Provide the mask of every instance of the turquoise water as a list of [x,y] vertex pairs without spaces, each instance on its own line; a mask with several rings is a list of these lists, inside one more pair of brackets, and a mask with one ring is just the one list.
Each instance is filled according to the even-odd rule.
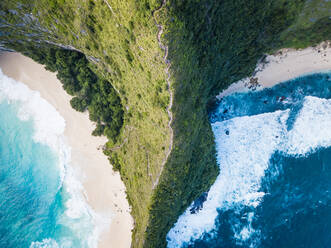
[[0,106],[0,173],[1,177],[0,182],[0,216],[1,220],[0,235],[0,247],[29,247],[32,242],[54,236],[57,215],[61,213],[61,204],[59,188],[61,184],[56,155],[47,146],[33,142],[33,122],[23,122],[17,118],[17,106],[3,102]]
[[208,194],[199,211],[193,214],[190,210],[194,204],[181,216],[168,234],[168,247],[310,247],[330,247],[331,235],[331,73],[304,76],[278,85],[273,88],[230,95],[220,101],[216,110],[211,115],[212,126],[215,137],[220,174]]
[[96,247],[97,240],[92,217],[93,213],[85,203],[80,194],[80,184],[73,176],[73,172],[69,165],[70,151],[63,141],[64,120],[59,115],[54,108],[41,98],[38,93],[32,91],[23,85],[4,76],[0,70],[0,247],[9,248],[70,248]]

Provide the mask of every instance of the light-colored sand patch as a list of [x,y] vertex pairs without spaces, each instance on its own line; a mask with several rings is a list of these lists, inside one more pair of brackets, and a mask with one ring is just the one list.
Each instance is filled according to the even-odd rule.
[[[71,148],[71,154],[72,160],[71,164],[75,171],[79,180],[83,183],[86,199],[90,206],[98,213],[106,217],[104,220],[98,220],[100,227],[104,226],[104,231],[101,235],[98,248],[115,248],[130,247],[131,243],[131,230],[133,226],[133,220],[130,214],[130,208],[126,198],[125,187],[118,173],[113,172],[108,160],[99,148],[106,143],[106,137],[95,137],[91,135],[94,125],[89,119],[87,113],[80,113],[72,109],[69,102],[71,98],[62,88],[62,86],[55,74],[45,70],[43,66],[20,54],[19,53],[0,53],[0,67],[4,74],[27,85],[30,89],[39,91],[42,97],[52,104],[66,121],[65,134],[68,144]],[[111,224],[107,225],[110,219]]]
[[243,79],[233,84],[227,89],[221,92],[217,97],[219,99],[235,92],[243,92],[248,91],[250,87],[254,88],[271,87],[277,84],[303,75],[321,72],[326,72],[331,70],[331,41],[325,41],[315,47],[309,47],[305,49],[301,49],[297,50],[293,49],[281,49],[273,55],[266,56],[264,60],[258,64],[252,76]]

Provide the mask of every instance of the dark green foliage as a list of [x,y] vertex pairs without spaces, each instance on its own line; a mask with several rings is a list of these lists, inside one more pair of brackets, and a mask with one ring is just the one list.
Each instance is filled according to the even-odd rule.
[[106,126],[98,123],[95,129],[92,133],[92,135],[96,136],[100,136],[100,135],[104,134],[105,127]]
[[312,44],[316,44],[322,41],[331,39],[331,19],[330,17],[327,17],[320,19],[310,27],[308,28],[300,28],[299,30],[289,31],[282,35],[282,38],[279,46],[303,48],[308,46]]
[[116,153],[112,153],[110,157],[109,155],[109,160],[112,165],[113,165],[113,169],[116,171],[120,171],[121,169],[121,165],[119,161],[119,159]]
[[233,82],[252,74],[258,60],[266,53],[288,45],[296,47],[307,46],[331,38],[330,25],[330,20],[326,18],[318,22],[307,30],[295,30],[287,36],[282,35],[296,20],[306,1],[302,0],[229,0],[218,1],[210,0],[173,0],[168,2],[168,19],[163,20],[168,30],[165,39],[169,46],[169,54],[172,65],[172,77],[174,81],[175,96],[173,109],[174,117],[175,146],[163,172],[159,185],[154,193],[150,210],[150,217],[144,247],[161,248],[166,246],[166,235],[181,213],[214,182],[217,172],[212,131],[208,123],[206,106],[212,105],[212,100],[216,93],[223,89]]
[[[210,1],[188,1],[171,1],[171,13],[176,16],[177,21],[184,24],[185,31],[182,37],[190,48],[190,50],[195,52],[195,59],[198,67],[194,74],[199,78],[203,80],[205,86],[209,87],[214,92],[216,92],[230,84],[230,83],[247,75],[255,68],[256,61],[265,53],[271,50],[279,48],[281,32],[285,30],[294,22],[298,14],[302,8],[306,0],[264,0]],[[178,51],[181,45],[173,36],[170,40],[170,45]],[[173,59],[179,59],[177,53]],[[200,7],[200,11],[195,10]]]
[[26,55],[38,62],[46,65],[46,69],[53,72],[57,72],[57,76],[67,93],[74,96],[70,102],[71,106],[76,110],[82,112],[88,109],[90,119],[98,124],[93,132],[93,135],[105,135],[114,142],[115,142],[123,124],[123,111],[120,99],[114,89],[109,82],[100,78],[90,69],[88,60],[86,58],[82,53],[76,51],[57,48],[48,46],[37,48],[33,46],[24,47],[20,46],[14,46],[13,48],[19,51],[21,50]]
[[86,109],[88,105],[86,100],[84,98],[74,97],[70,100],[71,107],[80,112],[84,112]]

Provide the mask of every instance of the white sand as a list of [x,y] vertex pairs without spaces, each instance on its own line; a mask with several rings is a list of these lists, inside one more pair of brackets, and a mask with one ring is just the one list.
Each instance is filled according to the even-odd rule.
[[[248,91],[250,87],[256,88],[271,87],[279,83],[301,76],[313,73],[331,71],[331,42],[326,41],[315,47],[308,47],[310,48],[296,50],[292,49],[282,49],[273,55],[268,55],[263,62],[259,63],[256,68],[255,71],[251,77],[245,78],[233,84],[228,88],[220,93],[217,97],[218,99],[235,92],[243,92]],[[254,78],[257,80],[258,85],[251,85],[250,81]]]
[[118,173],[113,172],[108,160],[99,147],[106,143],[106,137],[95,137],[90,134],[94,127],[87,114],[80,113],[72,109],[69,102],[71,98],[62,88],[62,86],[55,74],[45,70],[43,66],[36,63],[32,60],[17,53],[4,53],[0,55],[0,66],[4,74],[27,85],[30,89],[39,91],[42,97],[52,104],[66,121],[65,135],[68,145],[71,147],[72,165],[79,179],[83,184],[88,204],[97,212],[105,216],[104,224],[100,223],[103,227],[111,218],[110,225],[107,225],[99,240],[98,248],[115,248],[130,247],[131,243],[131,230],[133,226],[133,222],[130,212],[129,204],[126,199],[125,187]]

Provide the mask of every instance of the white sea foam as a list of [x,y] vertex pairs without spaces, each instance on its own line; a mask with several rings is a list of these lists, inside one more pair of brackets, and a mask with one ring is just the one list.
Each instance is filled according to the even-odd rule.
[[[18,112],[18,117],[23,121],[32,120],[34,127],[34,134],[33,139],[37,142],[47,145],[58,155],[61,180],[60,189],[63,185],[70,197],[66,202],[66,209],[65,216],[61,216],[61,224],[66,225],[70,228],[83,240],[85,239],[89,247],[97,247],[97,243],[100,232],[100,219],[104,218],[93,211],[84,199],[82,192],[83,188],[82,184],[77,180],[74,171],[70,166],[71,154],[70,147],[65,143],[64,138],[65,121],[61,115],[57,112],[55,108],[40,96],[39,92],[30,90],[25,84],[16,81],[4,75],[0,68],[0,102],[5,100],[11,103],[17,103],[19,107]],[[41,242],[32,242],[31,247],[35,248],[40,247],[44,248],[48,247],[55,248],[60,247],[57,243],[49,237]],[[89,233],[82,233],[82,229],[88,232]],[[68,247],[61,244],[61,247]],[[104,222],[101,228],[104,228]]]
[[315,97],[309,96],[305,97],[303,106],[298,115],[293,127],[289,132],[286,140],[287,146],[284,146],[283,150],[288,154],[293,155],[305,155],[317,149],[322,147],[326,147],[330,146],[331,142],[331,100],[323,99]]
[[259,191],[260,182],[268,165],[269,158],[275,150],[281,140],[279,137],[283,136],[286,129],[286,120],[288,115],[288,111],[277,111],[277,112],[248,117],[241,117],[213,124],[213,129],[216,141],[216,148],[218,152],[217,160],[218,160],[221,172],[216,181],[209,191],[207,200],[204,203],[202,210],[195,214],[191,214],[188,210],[180,217],[175,226],[168,234],[168,247],[179,247],[182,242],[188,242],[192,239],[197,239],[205,232],[209,232],[215,228],[215,220],[218,214],[217,208],[229,209],[238,204],[256,207],[265,193]]
[[60,147],[59,143],[60,137],[63,134],[65,126],[65,121],[62,117],[56,110],[54,107],[41,97],[39,92],[30,90],[26,85],[18,82],[10,78],[3,74],[0,69],[0,99],[4,99],[4,98],[10,102],[20,102],[21,104],[19,111],[19,119],[24,120],[32,119],[34,123],[35,129],[34,137],[35,141],[51,146],[55,150]]
[[253,208],[252,212],[248,213],[247,225],[238,229],[234,224],[234,238],[243,241],[247,240],[254,234],[258,235],[259,230],[254,230],[251,225],[254,217],[254,208],[258,206],[264,195],[260,190],[261,181],[269,164],[269,160],[274,152],[281,151],[290,155],[304,155],[321,147],[327,147],[331,145],[331,101],[308,96],[304,100],[302,108],[299,112],[292,128],[288,130],[287,121],[290,115],[290,110],[279,111],[252,116],[239,117],[221,122],[215,122],[212,126],[215,137],[217,153],[217,158],[220,168],[220,174],[211,188],[201,210],[197,213],[193,214],[189,211],[190,207],[180,216],[177,222],[167,235],[168,247],[180,247],[184,244],[202,237],[203,233],[209,233],[216,228],[215,221],[218,215],[217,208],[225,211],[229,209],[237,209],[244,206]]
[[30,248],[60,248],[58,244],[55,240],[51,239],[45,239],[40,242],[32,242],[30,246]]

